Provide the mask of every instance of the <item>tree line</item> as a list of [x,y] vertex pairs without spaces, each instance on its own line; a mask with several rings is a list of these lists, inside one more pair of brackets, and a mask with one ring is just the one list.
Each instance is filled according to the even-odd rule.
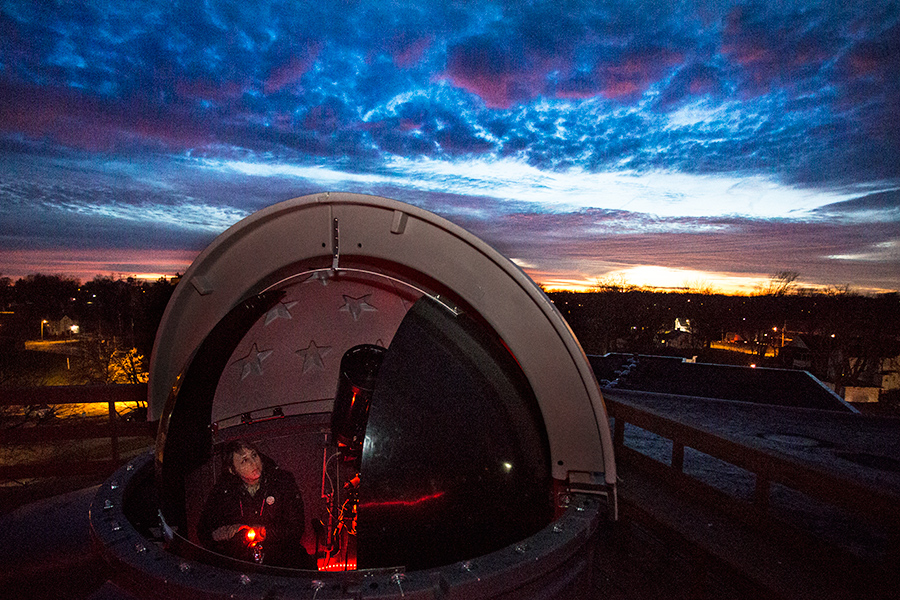
[[[7,277],[0,277],[0,385],[39,385],[48,383],[47,378],[41,378],[41,363],[53,363],[52,357],[28,356],[24,351],[26,341],[75,341],[64,358],[57,357],[56,363],[65,360],[66,373],[62,383],[84,383],[137,382],[146,380],[146,358],[150,355],[158,326],[177,279],[160,278],[157,282],[111,276],[98,276],[86,283],[61,275],[33,274],[15,281]],[[56,330],[53,325],[66,317],[78,325],[78,332]]]
[[[688,324],[697,348],[685,353],[694,353],[730,336],[759,351],[762,360],[768,347],[779,346],[780,337],[801,335],[810,347],[813,374],[841,385],[852,385],[887,359],[900,353],[900,293],[871,296],[856,295],[847,287],[816,291],[795,288],[796,273],[786,272],[773,275],[769,283],[750,296],[721,295],[699,285],[682,292],[663,292],[634,287],[622,281],[602,281],[590,292],[548,292],[588,355],[611,352],[660,353],[659,334],[673,329],[676,319]],[[36,274],[16,280],[0,276],[0,371],[4,371],[2,359],[26,340],[39,339],[43,323],[68,317],[79,324],[85,364],[92,364],[82,379],[101,383],[116,368],[140,372],[150,354],[157,329],[178,277],[149,281],[101,275],[86,283],[65,276]],[[6,367],[7,378],[17,369]]]
[[704,292],[660,292],[623,285],[607,285],[590,292],[548,292],[550,298],[563,315],[588,355],[615,352],[661,354],[660,333],[674,329],[676,319],[688,324],[695,346],[682,352],[687,356],[700,353],[716,342],[728,339],[739,340],[762,358],[768,354],[767,349],[775,348],[779,356],[769,361],[769,365],[790,367],[780,349],[783,339],[801,339],[808,348],[809,368],[817,377],[833,382],[839,387],[860,384],[867,373],[880,370],[883,361],[900,356],[900,294],[893,293],[870,296],[856,295],[848,288],[836,288],[820,292],[792,291],[789,287],[777,286],[745,297]]

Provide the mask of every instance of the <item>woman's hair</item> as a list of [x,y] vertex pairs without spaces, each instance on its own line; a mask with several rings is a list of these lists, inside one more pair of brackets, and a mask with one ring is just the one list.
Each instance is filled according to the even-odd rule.
[[256,445],[243,439],[238,438],[230,441],[224,447],[221,455],[222,463],[222,472],[235,475],[234,470],[233,456],[244,450],[256,451],[261,457],[262,455]]

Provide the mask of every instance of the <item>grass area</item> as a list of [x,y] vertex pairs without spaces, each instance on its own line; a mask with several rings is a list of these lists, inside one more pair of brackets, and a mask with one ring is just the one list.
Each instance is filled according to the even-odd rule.
[[[746,354],[754,356],[758,356],[757,350],[754,345],[725,342],[720,341],[710,343],[710,348],[716,350],[722,350],[742,354]],[[765,358],[777,358],[777,353],[775,348],[771,346],[766,346],[764,350]]]

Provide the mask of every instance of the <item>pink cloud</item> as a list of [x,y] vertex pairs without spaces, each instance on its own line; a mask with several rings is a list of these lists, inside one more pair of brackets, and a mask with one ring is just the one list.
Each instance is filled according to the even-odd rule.
[[187,100],[192,100],[199,99],[220,102],[240,97],[244,90],[244,87],[237,83],[232,81],[226,81],[218,82],[207,79],[193,79],[179,78],[175,84],[175,91],[178,97]]
[[616,99],[640,95],[684,60],[683,53],[661,48],[647,48],[627,55],[616,60],[601,62],[595,70],[595,74],[600,83],[600,93],[609,98]]
[[597,95],[597,89],[593,88],[577,87],[561,87],[556,90],[555,96],[559,98],[578,100],[591,98]]
[[320,50],[320,44],[316,43],[311,43],[306,47],[304,51],[293,56],[284,63],[276,67],[271,70],[269,76],[264,83],[263,89],[265,94],[271,94],[280,91],[286,87],[300,81],[303,75],[307,73],[314,63]]
[[818,70],[821,65],[838,51],[834,40],[823,32],[807,31],[794,27],[790,21],[781,22],[774,26],[756,23],[745,9],[736,9],[727,16],[721,49],[723,54],[731,63],[739,68],[744,81],[743,92],[754,95],[766,93],[775,85],[791,85],[808,77],[809,72]]
[[17,279],[34,273],[64,275],[88,282],[98,275],[107,276],[112,275],[133,276],[153,278],[160,276],[172,276],[178,273],[184,273],[198,254],[197,250],[184,249],[172,250],[160,250],[141,248],[112,250],[107,248],[87,249],[66,248],[38,250],[9,250],[0,248],[0,261],[4,266],[2,276]]
[[433,36],[416,36],[405,33],[401,33],[393,37],[388,44],[390,50],[391,56],[395,65],[401,68],[409,68],[419,61],[428,47],[433,43]]
[[718,80],[706,73],[700,73],[693,76],[688,83],[688,92],[693,95],[697,95],[720,90],[720,84]]
[[446,71],[437,79],[448,79],[453,85],[467,90],[479,96],[491,108],[508,108],[517,102],[530,99],[540,94],[543,90],[546,74],[546,67],[542,69],[540,65],[529,64],[529,60],[520,52],[514,52],[492,41],[480,39],[452,49],[449,56]]
[[321,133],[332,133],[341,126],[341,116],[335,106],[328,104],[323,104],[310,108],[305,117],[303,123],[303,129],[309,131],[313,131]]
[[149,104],[142,99],[133,99],[125,104],[97,98],[66,89],[36,89],[28,87],[0,90],[0,96],[7,98],[0,119],[0,127],[3,131],[21,134],[34,139],[51,139],[60,144],[89,151],[108,151],[137,144],[180,149],[198,147],[214,141],[211,132],[203,122],[194,118],[185,107],[165,108]]

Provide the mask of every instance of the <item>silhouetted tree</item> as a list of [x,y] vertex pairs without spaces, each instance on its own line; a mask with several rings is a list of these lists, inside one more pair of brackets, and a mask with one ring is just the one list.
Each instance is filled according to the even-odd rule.
[[0,276],[0,310],[6,311],[9,310],[13,302],[14,296],[14,288],[12,280],[10,277],[6,277]]
[[786,270],[773,274],[769,279],[767,283],[761,285],[757,290],[757,295],[766,295],[780,297],[788,294],[793,290],[800,275],[799,272]]
[[176,286],[169,280],[164,277],[154,282],[144,282],[141,286],[135,301],[136,307],[133,313],[134,346],[140,355],[150,356],[158,327],[170,298]]
[[78,291],[79,284],[78,280],[58,275],[52,275],[32,274],[15,282],[14,302],[17,310],[29,336],[38,337],[43,320],[58,320],[74,309],[74,300]]

